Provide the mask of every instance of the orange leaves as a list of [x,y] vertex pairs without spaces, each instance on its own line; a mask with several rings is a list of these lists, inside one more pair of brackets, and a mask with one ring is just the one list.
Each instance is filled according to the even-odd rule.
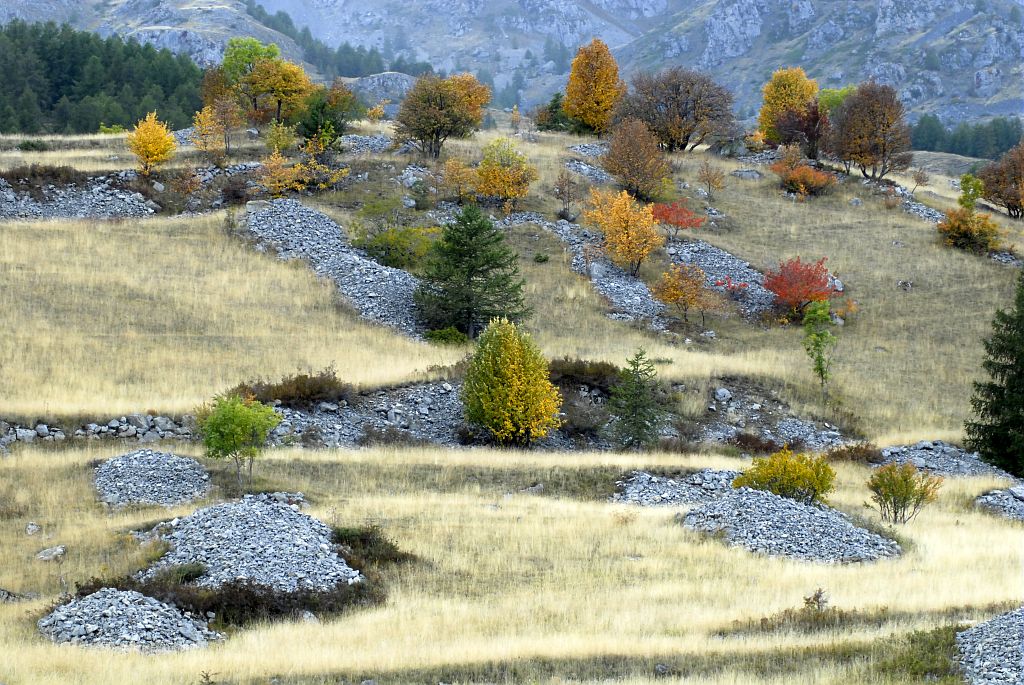
[[450,76],[447,80],[453,87],[461,100],[463,107],[474,123],[475,128],[482,124],[483,116],[483,108],[491,100],[491,92],[489,88],[478,81],[476,77],[468,73],[462,73]]
[[759,128],[769,142],[778,142],[780,138],[776,123],[780,116],[786,112],[792,110],[802,114],[819,90],[816,80],[809,79],[802,68],[795,67],[776,70],[769,81],[763,88],[763,104],[758,117]]
[[686,206],[685,201],[667,204],[661,203],[653,205],[652,210],[653,217],[658,223],[668,227],[673,231],[673,237],[677,238],[680,230],[700,228],[706,222],[706,218],[698,216]]
[[659,281],[652,290],[653,295],[664,304],[676,307],[686,322],[690,308],[700,310],[702,315],[708,310],[717,307],[719,301],[715,293],[707,288],[705,273],[699,266],[690,264],[673,264],[668,272],[664,273]]
[[589,208],[584,213],[584,219],[593,225],[604,234],[604,246],[612,261],[628,269],[631,275],[636,276],[642,263],[651,252],[664,244],[664,237],[657,232],[652,206],[639,204],[625,190],[618,194],[593,188],[590,195]]
[[579,120],[600,134],[607,131],[611,122],[613,109],[625,90],[619,78],[618,66],[607,45],[596,37],[589,45],[581,47],[573,61],[563,106],[565,112],[571,117]]
[[281,197],[289,191],[305,188],[302,178],[303,174],[301,169],[296,166],[289,166],[280,151],[275,149],[271,155],[261,161],[262,166],[259,173],[260,181],[274,198]]
[[800,310],[809,303],[828,300],[835,292],[829,273],[825,265],[826,257],[814,263],[802,262],[799,256],[780,264],[778,270],[768,272],[765,277],[765,288],[774,294],[778,304],[792,311]]
[[145,118],[137,123],[135,129],[127,135],[127,143],[130,150],[139,159],[140,173],[144,176],[148,176],[154,167],[169,161],[173,156],[176,147],[176,143],[166,124],[156,119],[156,112],[150,112]]

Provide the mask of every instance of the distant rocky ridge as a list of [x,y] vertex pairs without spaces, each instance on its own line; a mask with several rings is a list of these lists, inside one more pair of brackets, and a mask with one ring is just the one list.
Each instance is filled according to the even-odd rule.
[[[741,117],[750,117],[759,105],[761,86],[775,66],[801,65],[826,88],[872,79],[895,86],[912,113],[935,112],[948,123],[992,115],[1020,115],[1024,108],[1024,25],[1021,0],[853,0],[842,3],[814,0],[499,0],[488,3],[478,0],[262,0],[268,12],[283,10],[331,46],[343,42],[388,49],[411,59],[426,60],[445,71],[466,70],[491,74],[496,91],[506,88],[518,75],[525,84],[521,99],[528,105],[543,100],[565,83],[569,54],[596,35],[610,44],[626,73],[677,64],[707,71],[734,90]],[[64,21],[105,34],[118,33],[192,56],[201,64],[215,63],[230,36],[249,35],[278,44],[287,58],[299,61],[302,52],[290,38],[257,23],[240,0],[127,0],[118,4],[92,0],[72,4],[69,0],[17,1],[0,8],[0,23],[16,18]],[[391,91],[393,76],[376,75],[366,89]]]

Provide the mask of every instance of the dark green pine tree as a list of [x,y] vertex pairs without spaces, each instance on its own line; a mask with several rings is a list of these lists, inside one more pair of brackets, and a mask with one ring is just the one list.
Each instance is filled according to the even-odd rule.
[[621,370],[619,382],[611,388],[608,411],[617,418],[612,425],[613,438],[623,449],[640,449],[653,443],[657,439],[659,429],[666,415],[657,399],[657,377],[653,362],[648,359],[644,350],[640,348],[635,355],[628,360],[626,368]]
[[1013,310],[1001,310],[996,313],[993,323],[993,335],[984,342],[987,358],[982,364],[990,380],[974,383],[974,395],[971,401],[975,419],[965,424],[968,447],[978,451],[982,459],[1017,476],[1024,476],[1024,272],[1018,280]]
[[421,284],[415,296],[421,319],[431,329],[441,329],[453,326],[470,337],[475,337],[494,317],[504,317],[517,323],[530,314],[523,298],[524,281],[520,278],[517,255],[505,242],[503,234],[477,206],[467,206],[454,222],[445,226],[441,237],[434,245],[426,264]]

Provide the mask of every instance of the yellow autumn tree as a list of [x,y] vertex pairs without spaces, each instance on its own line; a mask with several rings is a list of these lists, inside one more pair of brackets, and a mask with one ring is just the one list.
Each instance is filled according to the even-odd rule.
[[611,123],[614,108],[625,89],[624,84],[620,81],[618,66],[607,45],[596,37],[589,45],[581,47],[573,61],[563,104],[563,109],[567,115],[582,122],[600,135],[607,131]]
[[652,293],[659,301],[678,310],[684,321],[688,321],[688,313],[692,308],[700,311],[703,326],[706,312],[719,307],[718,295],[707,287],[705,273],[699,266],[691,264],[673,264],[652,289]]
[[584,214],[584,219],[604,234],[604,247],[611,260],[627,269],[631,275],[636,276],[642,263],[652,251],[663,245],[665,238],[656,230],[656,223],[651,206],[638,203],[626,190],[616,194],[610,191],[591,189],[588,207]]
[[486,429],[498,444],[525,447],[559,427],[560,393],[550,380],[548,364],[537,346],[526,332],[504,317],[492,320],[480,336],[477,349],[468,366],[462,390],[465,420],[469,423]]
[[775,124],[783,113],[793,111],[802,114],[806,112],[809,105],[818,92],[818,85],[816,81],[809,78],[801,67],[777,69],[762,89],[763,103],[758,117],[759,129],[764,135],[765,139],[770,142],[780,142],[780,136]]
[[386,113],[385,108],[391,101],[387,99],[383,99],[375,105],[367,110],[366,115],[367,119],[373,122],[378,122],[384,119]]
[[483,159],[477,170],[478,179],[476,189],[477,193],[489,197],[495,197],[505,202],[506,213],[515,208],[517,202],[528,194],[530,184],[538,178],[537,169],[528,163],[526,156],[518,150],[509,138],[499,138],[486,145],[483,151]]
[[447,193],[461,203],[471,196],[477,182],[477,171],[465,164],[460,158],[450,158],[445,163],[443,169],[442,186]]
[[289,191],[302,189],[306,186],[303,179],[304,170],[297,165],[293,166],[289,165],[284,157],[278,150],[274,150],[272,154],[260,161],[262,165],[258,175],[261,183],[273,197],[279,198]]
[[250,92],[258,96],[265,96],[271,100],[275,109],[275,121],[281,122],[285,114],[293,111],[299,107],[304,99],[313,89],[313,85],[301,66],[281,59],[266,59],[256,62],[252,72],[247,78]]
[[177,146],[174,138],[167,125],[157,119],[156,112],[150,112],[146,117],[137,123],[134,130],[127,135],[127,143],[130,150],[138,158],[140,174],[147,177],[155,167],[167,162],[171,159]]
[[210,161],[218,166],[223,165],[227,154],[225,136],[225,128],[214,106],[208,104],[194,115],[193,124],[193,130],[190,139],[199,151],[205,154]]
[[295,166],[301,187],[312,186],[320,190],[330,189],[350,174],[348,168],[338,168],[331,166],[327,143],[324,136],[317,134],[308,139],[301,149],[302,161]]
[[467,73],[459,73],[446,79],[454,88],[462,102],[464,111],[472,118],[474,128],[479,128],[482,124],[484,114],[483,109],[491,99],[491,90],[485,85],[479,82],[474,75]]

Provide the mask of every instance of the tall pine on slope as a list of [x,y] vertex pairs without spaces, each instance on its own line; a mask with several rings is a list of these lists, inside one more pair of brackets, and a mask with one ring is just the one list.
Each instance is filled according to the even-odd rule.
[[984,342],[987,358],[982,364],[990,380],[975,383],[971,402],[976,420],[966,422],[965,429],[969,447],[978,451],[982,459],[1017,476],[1024,476],[1024,273],[1018,279],[1014,307],[1009,311],[1001,310],[996,313],[993,323],[993,335]]
[[519,275],[517,255],[505,243],[503,234],[477,206],[469,206],[463,210],[454,222],[445,226],[442,236],[434,246],[427,262],[421,285],[415,295],[421,319],[429,328],[440,329],[453,326],[472,338],[492,319],[503,317],[517,322],[530,313],[523,299],[524,280]]

